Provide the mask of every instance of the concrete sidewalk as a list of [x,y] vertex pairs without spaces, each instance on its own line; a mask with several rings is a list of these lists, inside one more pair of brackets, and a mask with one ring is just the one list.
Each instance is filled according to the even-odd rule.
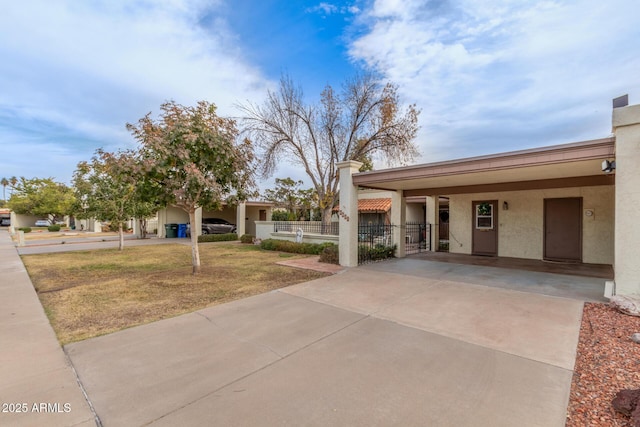
[[173,426],[227,425],[232,426],[328,425],[371,426],[564,426],[582,310],[583,301],[387,271],[380,265],[355,268],[321,279],[65,346],[104,426],[136,425]]
[[6,230],[0,230],[0,405],[0,426],[92,426],[96,425],[94,416],[61,347],[57,340],[24,267]]

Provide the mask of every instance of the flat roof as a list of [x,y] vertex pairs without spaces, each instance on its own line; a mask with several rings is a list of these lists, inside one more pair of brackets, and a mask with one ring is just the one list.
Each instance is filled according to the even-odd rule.
[[[451,194],[463,192],[494,191],[505,191],[495,184],[518,183],[538,181],[537,188],[556,188],[566,186],[613,185],[615,174],[604,174],[601,169],[602,160],[615,158],[615,136],[600,139],[479,156],[446,161],[357,173],[353,177],[354,184],[362,187],[389,190],[405,190],[405,196],[417,196],[439,194]],[[512,185],[504,188],[516,190],[528,188],[528,185]],[[483,189],[478,187],[488,184],[494,185]]]

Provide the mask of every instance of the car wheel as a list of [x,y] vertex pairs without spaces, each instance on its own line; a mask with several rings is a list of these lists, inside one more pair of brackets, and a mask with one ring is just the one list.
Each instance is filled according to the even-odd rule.
[[209,234],[209,231],[206,229],[202,229],[202,234],[204,235]]

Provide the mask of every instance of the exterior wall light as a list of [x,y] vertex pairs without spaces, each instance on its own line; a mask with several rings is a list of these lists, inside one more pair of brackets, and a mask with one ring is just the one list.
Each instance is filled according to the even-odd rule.
[[507,210],[509,209],[509,206],[507,201],[504,201],[502,207],[502,209],[506,211]]
[[616,163],[615,161],[603,160],[602,163],[602,171],[606,173],[609,173],[616,169]]

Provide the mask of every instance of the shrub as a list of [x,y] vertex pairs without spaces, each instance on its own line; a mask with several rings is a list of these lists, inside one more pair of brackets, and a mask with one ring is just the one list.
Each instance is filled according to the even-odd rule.
[[261,242],[260,247],[265,250],[279,251],[293,253],[319,255],[327,246],[336,246],[332,243],[324,243],[320,244],[306,243],[298,243],[285,240],[270,239],[266,239]]
[[286,211],[280,210],[276,210],[272,212],[271,216],[271,220],[274,221],[288,221],[289,219],[289,213]]
[[53,224],[48,226],[48,231],[51,232],[56,232],[60,231],[61,227],[61,226],[57,224]]
[[250,244],[253,243],[255,236],[254,236],[250,234],[245,234],[240,237],[241,244],[242,243]]
[[227,233],[225,234],[207,234],[198,236],[198,242],[208,242],[229,241],[234,241],[239,239],[236,233]]
[[365,245],[359,245],[359,258],[373,261],[396,257],[395,256],[396,245],[390,246],[386,246],[381,244],[377,244],[372,247]]
[[31,227],[22,227],[18,228],[18,230],[25,232],[23,233],[28,233],[32,231]]
[[337,245],[327,246],[321,251],[319,261],[325,263],[327,263],[339,265],[339,249]]

